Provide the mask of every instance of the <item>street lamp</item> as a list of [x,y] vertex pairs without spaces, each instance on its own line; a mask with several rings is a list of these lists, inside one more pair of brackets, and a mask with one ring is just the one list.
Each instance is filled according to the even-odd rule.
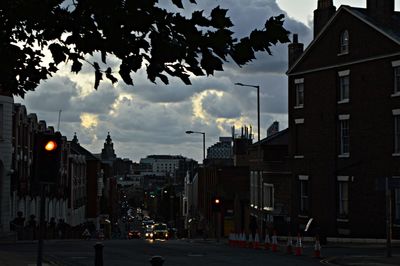
[[[263,182],[261,174],[261,161],[260,132],[260,87],[259,85],[255,85],[239,83],[235,83],[235,85],[239,86],[256,88],[257,90],[257,121],[258,127],[257,125],[258,139],[258,156],[257,165],[258,171],[257,175],[258,175],[261,193],[261,208],[259,209],[263,209],[263,196],[264,198],[263,191]],[[261,219],[261,231],[263,231],[263,222]]]
[[252,85],[240,83],[235,83],[235,85],[240,86],[248,87],[257,88],[257,120],[258,126],[257,130],[258,134],[258,141],[260,141],[260,86],[258,85]]
[[205,132],[190,131],[186,131],[186,134],[202,134],[203,136],[203,162],[204,164],[205,156]]

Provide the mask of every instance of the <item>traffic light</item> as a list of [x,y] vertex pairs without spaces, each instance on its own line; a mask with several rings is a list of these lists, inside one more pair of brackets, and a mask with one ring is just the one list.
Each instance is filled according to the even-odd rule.
[[219,212],[221,211],[222,199],[219,197],[213,197],[212,200],[212,211],[215,212]]
[[62,144],[61,135],[59,132],[53,133],[46,133],[40,132],[35,135],[34,152],[34,165],[35,181],[43,183],[56,183],[57,179],[58,179],[61,165],[61,148]]

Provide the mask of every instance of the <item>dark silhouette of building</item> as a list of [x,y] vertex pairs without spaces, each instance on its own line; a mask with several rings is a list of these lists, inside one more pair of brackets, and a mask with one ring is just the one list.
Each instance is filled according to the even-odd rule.
[[[385,192],[375,185],[387,177],[397,178],[400,174],[400,13],[394,11],[394,0],[367,0],[367,8],[355,8],[348,6],[341,6],[336,12],[332,1],[318,1],[318,8],[314,13],[314,39],[304,52],[295,34],[293,41],[289,46],[289,68],[288,72],[289,96],[290,157],[293,161],[292,166],[294,187],[295,191],[293,195],[294,209],[293,221],[299,224],[299,229],[303,229],[311,217],[318,233],[330,236],[385,237],[386,223]],[[393,188],[393,222],[400,226],[400,188]],[[399,229],[394,227],[394,236],[399,236]]]

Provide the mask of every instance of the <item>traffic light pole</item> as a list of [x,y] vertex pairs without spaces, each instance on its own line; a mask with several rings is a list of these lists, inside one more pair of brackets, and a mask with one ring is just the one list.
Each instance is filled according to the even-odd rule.
[[40,200],[40,209],[39,228],[38,244],[37,257],[37,266],[42,266],[43,254],[43,239],[44,229],[45,209],[45,193],[46,185],[42,183],[40,185],[40,195],[41,193]]

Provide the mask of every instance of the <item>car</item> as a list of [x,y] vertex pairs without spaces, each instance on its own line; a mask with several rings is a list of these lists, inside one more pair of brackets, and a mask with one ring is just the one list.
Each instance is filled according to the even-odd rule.
[[154,225],[153,230],[153,239],[163,239],[167,240],[169,236],[168,228],[166,224],[162,223],[158,223]]
[[129,230],[128,233],[128,239],[140,239],[141,237],[141,233],[137,230]]
[[154,221],[152,220],[146,220],[142,222],[142,224],[145,230],[146,229],[152,229],[154,225]]
[[146,228],[144,234],[145,234],[145,238],[148,239],[153,239],[154,235],[153,233],[153,229],[149,228]]

